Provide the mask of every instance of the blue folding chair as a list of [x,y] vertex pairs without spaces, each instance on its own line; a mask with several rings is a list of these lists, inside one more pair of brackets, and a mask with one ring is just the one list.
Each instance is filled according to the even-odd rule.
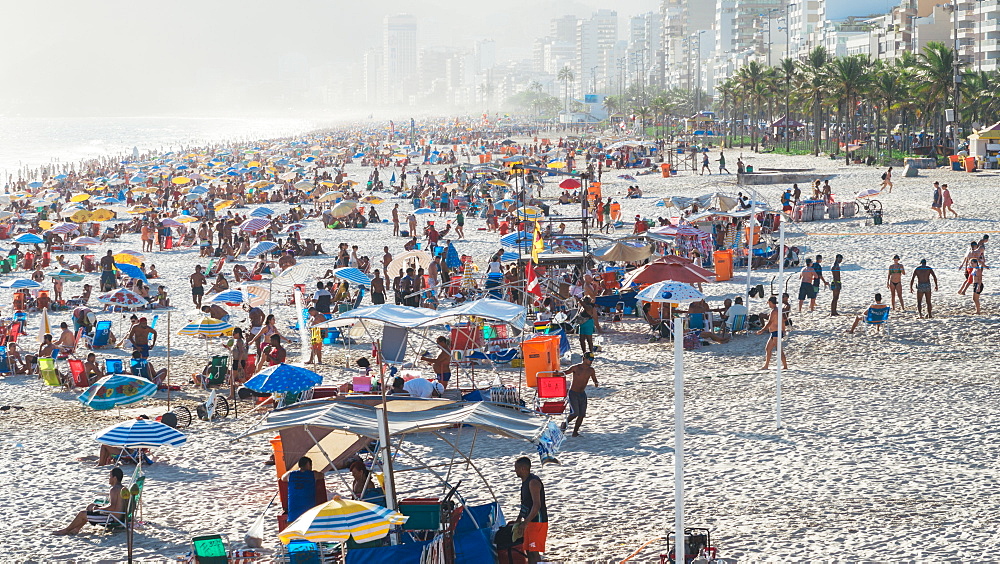
[[7,374],[12,373],[10,366],[8,355],[7,348],[6,346],[0,346],[0,373]]
[[95,327],[93,340],[91,346],[93,348],[109,347],[109,341],[112,324],[112,321],[108,320],[104,320],[102,321],[98,321]]
[[121,359],[110,359],[105,359],[105,373],[109,375],[112,374],[124,374],[124,365]]

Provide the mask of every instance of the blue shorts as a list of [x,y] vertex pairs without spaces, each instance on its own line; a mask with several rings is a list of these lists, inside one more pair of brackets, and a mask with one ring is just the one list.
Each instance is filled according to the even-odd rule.
[[436,377],[438,381],[445,383],[450,381],[452,375],[449,371],[445,373],[437,374]]
[[148,345],[134,345],[134,350],[139,351],[141,358],[145,359],[149,357],[149,352],[151,347]]

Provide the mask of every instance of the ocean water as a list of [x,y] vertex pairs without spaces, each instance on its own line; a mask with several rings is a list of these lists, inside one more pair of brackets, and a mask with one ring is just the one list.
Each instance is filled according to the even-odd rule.
[[331,123],[301,119],[264,118],[260,119],[151,117],[109,118],[34,118],[0,117],[0,184],[6,183],[10,177],[16,178],[28,168],[32,169],[45,165],[71,163],[107,155],[131,154],[134,146],[142,152],[152,150],[170,150],[232,140],[250,140],[290,136],[318,129]]

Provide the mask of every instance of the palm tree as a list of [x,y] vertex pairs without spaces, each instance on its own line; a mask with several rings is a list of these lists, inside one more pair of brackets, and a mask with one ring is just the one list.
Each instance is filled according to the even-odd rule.
[[816,46],[808,55],[804,63],[804,73],[805,80],[804,89],[807,94],[811,104],[814,142],[814,155],[818,155],[820,150],[820,132],[822,124],[821,110],[824,97],[828,84],[827,66],[830,60],[827,50],[822,46]]
[[[881,65],[876,71],[870,86],[870,92],[875,103],[876,127],[876,143],[877,151],[881,150],[881,138],[879,134],[881,130],[881,121],[884,113],[888,124],[892,125],[892,110],[907,96],[906,88],[900,74],[892,68]],[[889,155],[892,155],[892,145],[890,140]],[[890,134],[888,139],[893,139]]]
[[766,92],[760,88],[765,79],[765,67],[757,61],[750,61],[748,64],[740,69],[737,74],[737,79],[748,96],[751,102],[750,110],[752,125],[750,130],[751,134],[751,150],[757,151],[756,136],[758,125],[761,101]]
[[780,62],[779,66],[784,83],[784,93],[785,97],[784,104],[785,109],[784,114],[785,125],[784,132],[786,144],[786,152],[790,152],[790,108],[791,82],[797,79],[799,72],[795,60],[788,58],[783,58]]
[[661,126],[660,128],[661,134],[663,129],[662,122],[670,112],[672,108],[672,103],[666,94],[660,94],[651,100],[650,105],[655,117],[655,121],[660,122]]
[[564,83],[564,94],[566,108],[567,112],[569,107],[569,84],[576,79],[572,69],[568,66],[565,66],[558,71],[557,78],[560,81]]
[[944,132],[943,110],[947,105],[952,86],[956,60],[954,50],[939,42],[929,42],[917,58],[918,77],[920,81],[917,92],[924,106],[923,122],[925,127],[931,116],[939,116],[936,139],[939,144]]
[[840,136],[845,146],[845,156],[846,164],[850,164],[850,154],[848,146],[854,133],[854,117],[856,113],[857,102],[861,92],[865,91],[871,78],[867,70],[871,64],[867,55],[856,55],[833,59],[830,69],[830,77],[831,83],[838,95],[840,102],[838,110],[840,127],[842,132]]

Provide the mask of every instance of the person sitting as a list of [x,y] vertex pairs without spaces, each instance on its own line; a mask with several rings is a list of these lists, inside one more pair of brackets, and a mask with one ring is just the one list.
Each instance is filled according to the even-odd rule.
[[88,379],[88,383],[92,384],[105,376],[105,374],[102,368],[97,361],[95,353],[92,352],[88,354],[84,363],[84,373]]
[[353,477],[352,492],[356,499],[369,500],[380,497],[385,497],[381,489],[376,487],[372,481],[372,474],[363,461],[359,460],[354,460],[348,468]]
[[213,285],[210,289],[208,293],[213,294],[224,291],[229,289],[229,284],[226,278],[224,273],[220,272],[217,277]]
[[147,273],[146,274],[147,279],[150,279],[159,278],[159,275],[156,269],[155,265],[151,265]]
[[[309,457],[303,456],[298,461],[298,469],[288,471],[279,479],[287,484],[287,516],[289,524],[308,510],[316,505],[316,484],[324,480],[323,474],[312,469],[312,461]],[[320,503],[327,500],[323,499]]]
[[851,328],[848,333],[852,335],[862,320],[871,323],[867,320],[872,320],[881,319],[877,323],[873,323],[879,331],[888,317],[890,307],[882,302],[882,297],[880,293],[874,294],[874,303],[866,310],[865,315],[861,315],[857,316]]
[[65,321],[60,324],[60,330],[61,330],[59,338],[56,342],[56,347],[62,350],[72,351],[76,345],[75,334],[69,330],[68,325]]
[[151,362],[147,358],[143,359],[142,352],[138,350],[134,350],[132,354],[132,360],[141,361],[145,361],[139,363],[140,368],[138,370],[136,375],[146,379],[152,382],[159,387],[166,377],[166,369],[164,368],[157,371]]
[[66,527],[53,533],[57,535],[78,534],[87,523],[98,524],[102,525],[111,523],[124,521],[125,513],[125,501],[121,495],[124,488],[121,483],[124,476],[123,470],[119,467],[111,468],[109,479],[110,488],[108,498],[108,505],[102,506],[93,503],[88,505],[86,510],[79,512],[71,523]]
[[731,332],[733,328],[733,325],[739,316],[746,316],[748,313],[748,308],[744,305],[742,297],[738,296],[734,299],[734,303],[725,310],[724,314],[724,321],[723,328],[724,332]]

